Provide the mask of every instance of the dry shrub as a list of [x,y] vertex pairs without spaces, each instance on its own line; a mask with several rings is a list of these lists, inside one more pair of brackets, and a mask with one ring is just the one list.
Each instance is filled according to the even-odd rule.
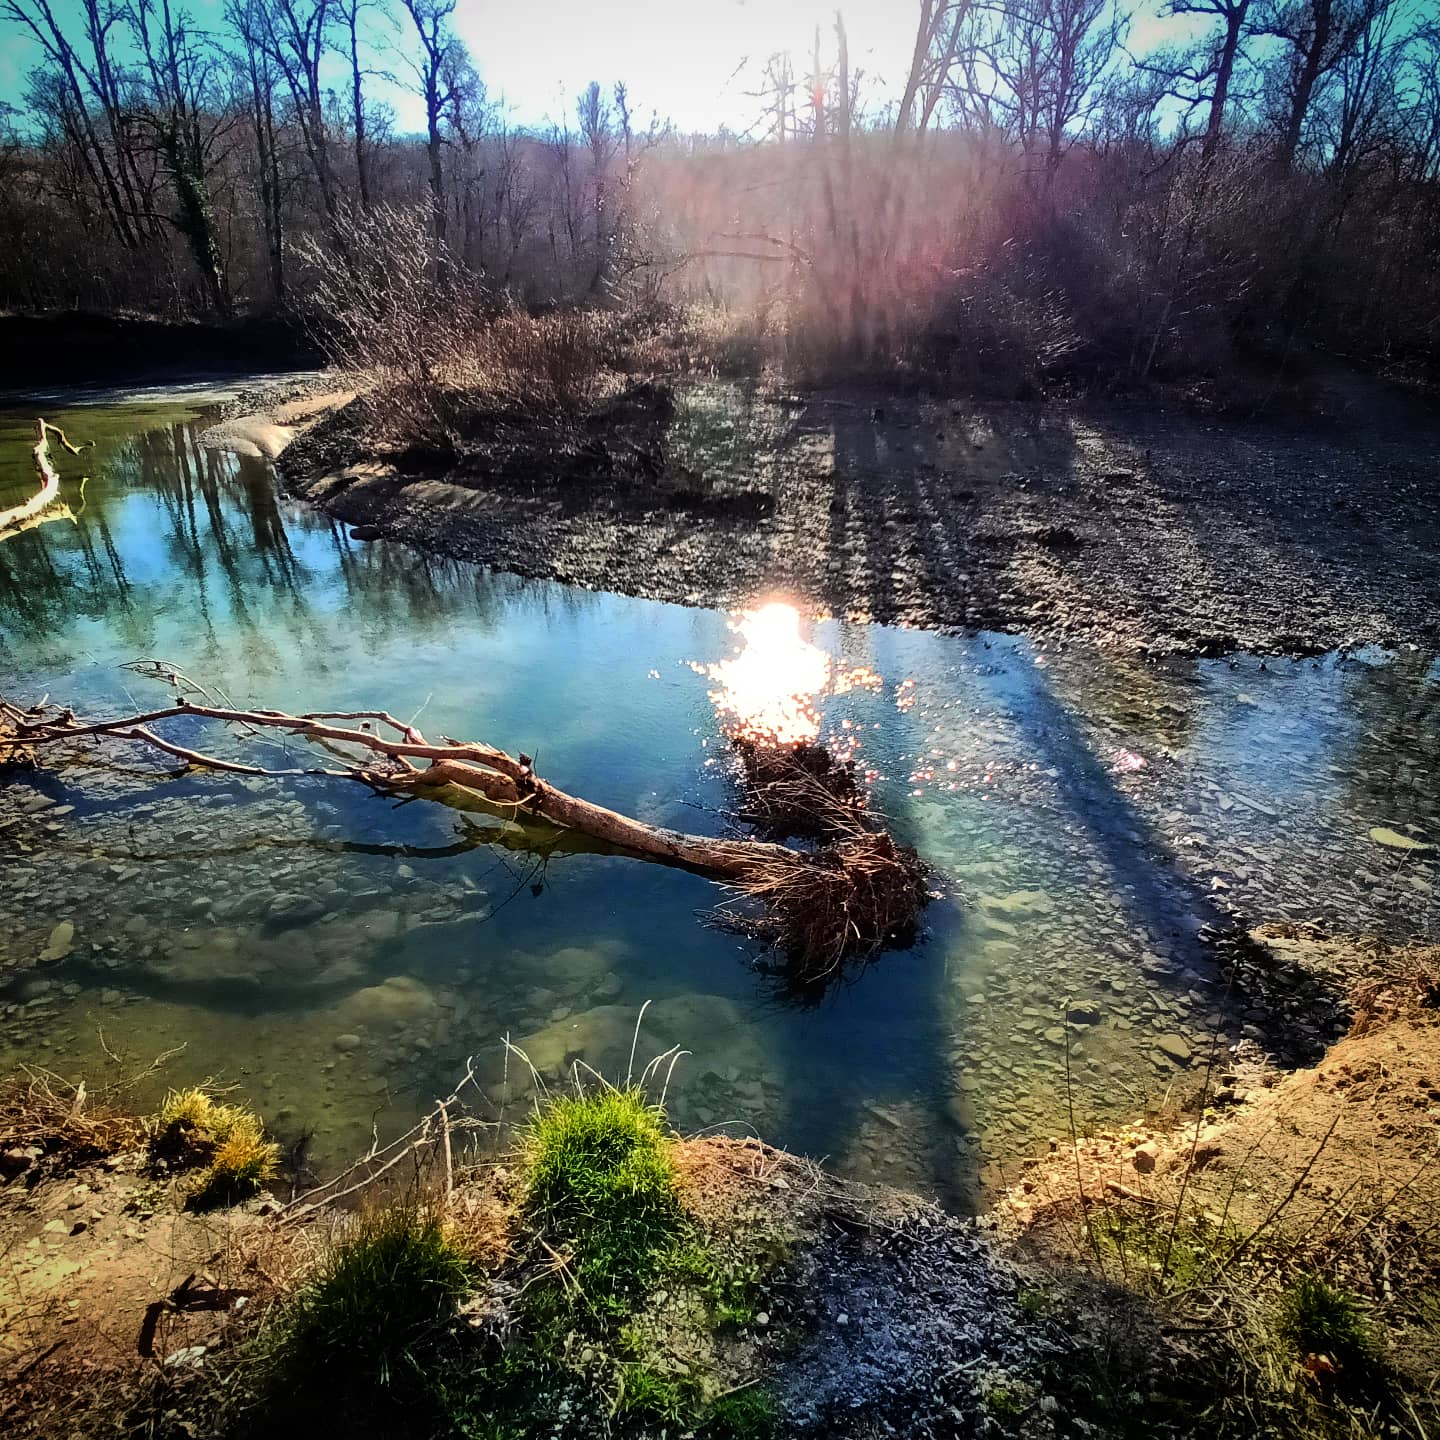
[[582,416],[615,387],[610,373],[620,359],[621,340],[616,318],[602,311],[567,309],[534,316],[511,306],[475,335],[467,376],[475,394],[485,403],[509,412],[564,419]]
[[632,314],[627,320],[630,335],[625,356],[626,367],[641,373],[698,375],[707,377],[759,375],[778,357],[783,345],[783,327],[778,294],[767,292],[749,301],[729,305],[706,300],[684,305],[657,304],[642,314]]
[[0,1083],[0,1155],[8,1173],[63,1171],[138,1144],[142,1137],[142,1124],[136,1117],[121,1112],[105,1095],[91,1095],[83,1081],[76,1085],[47,1070],[22,1067],[19,1072]]
[[465,453],[467,433],[498,418],[566,424],[585,414],[611,389],[622,346],[620,329],[613,315],[575,307],[531,315],[506,297],[494,295],[432,237],[427,206],[383,207],[341,213],[326,240],[306,239],[298,246],[307,271],[309,310],[330,362],[360,378],[366,441],[383,449],[427,451],[454,457]]

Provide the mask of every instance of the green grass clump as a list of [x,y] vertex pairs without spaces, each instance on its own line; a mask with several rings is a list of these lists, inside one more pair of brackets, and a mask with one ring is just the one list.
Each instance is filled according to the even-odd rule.
[[763,1387],[755,1386],[718,1397],[711,1405],[699,1433],[707,1440],[769,1440],[778,1433],[780,1420],[779,1410],[773,1394]]
[[363,1219],[354,1235],[331,1252],[317,1276],[295,1297],[281,1323],[271,1356],[278,1398],[303,1395],[316,1407],[344,1406],[360,1417],[428,1400],[430,1383],[426,1373],[432,1345],[447,1334],[459,1301],[470,1287],[470,1265],[438,1216],[415,1207],[395,1206]]
[[662,1109],[647,1102],[638,1087],[619,1089],[606,1087],[548,1101],[528,1128],[523,1141],[522,1212],[549,1244],[570,1258],[571,1275],[590,1306],[613,1314],[624,1308],[622,1297],[646,1281],[674,1246],[683,1226],[674,1161]]
[[1275,1335],[1295,1350],[1302,1360],[1309,1356],[1324,1356],[1342,1373],[1355,1373],[1367,1367],[1375,1359],[1375,1344],[1368,1319],[1358,1297],[1317,1275],[1302,1275],[1289,1287],[1281,1298],[1275,1324]]
[[252,1193],[260,1184],[274,1175],[280,1158],[280,1146],[265,1139],[261,1118],[244,1106],[220,1103],[203,1088],[170,1091],[148,1127],[152,1157],[182,1168],[195,1170],[185,1188],[190,1199],[197,1203],[225,1202]]
[[690,1389],[682,1382],[663,1375],[643,1363],[625,1365],[620,1372],[620,1388],[615,1404],[616,1414],[662,1424],[682,1424],[687,1420],[692,1408]]

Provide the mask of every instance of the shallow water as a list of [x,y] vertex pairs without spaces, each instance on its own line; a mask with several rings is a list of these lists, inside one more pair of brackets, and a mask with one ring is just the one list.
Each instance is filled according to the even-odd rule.
[[[829,1159],[845,1173],[911,1184],[967,1205],[987,1177],[1066,1128],[1122,1118],[1197,1084],[1212,1043],[1283,1040],[1221,993],[1196,930],[1227,906],[1252,919],[1311,918],[1335,928],[1436,937],[1435,852],[1377,845],[1374,826],[1440,841],[1440,678],[1433,655],[1370,655],[1314,661],[1196,661],[1163,667],[1072,650],[1046,654],[1005,636],[953,637],[828,620],[791,626],[783,609],[741,631],[732,616],[531,582],[348,539],[343,526],[278,499],[265,464],[198,449],[208,392],[142,396],[48,415],[97,450],[64,466],[66,512],[0,544],[0,689],[13,698],[62,697],[84,712],[163,704],[164,691],[116,667],[138,656],[162,656],[241,703],[304,709],[386,708],[438,733],[525,749],[556,784],[659,824],[716,831],[731,803],[720,723],[766,715],[797,681],[819,692],[779,713],[854,747],[880,807],[940,873],[925,938],[809,1004],[784,995],[741,943],[696,918],[718,896],[695,876],[618,857],[511,849],[488,820],[424,803],[397,805],[340,782],[160,777],[147,757],[7,778],[0,830],[0,1071],[27,1060],[72,1073],[185,1045],[151,1086],[209,1077],[235,1083],[287,1139],[312,1131],[316,1164],[335,1164],[442,1095],[472,1053],[495,1105],[510,1104],[500,1037],[512,1035],[543,1070],[578,1054],[608,1074],[624,1073],[641,1004],[640,1056],[685,1047],[668,1098],[683,1130],[724,1124]],[[0,415],[0,507],[30,488],[28,411]],[[76,927],[67,955],[38,961],[63,921]]]

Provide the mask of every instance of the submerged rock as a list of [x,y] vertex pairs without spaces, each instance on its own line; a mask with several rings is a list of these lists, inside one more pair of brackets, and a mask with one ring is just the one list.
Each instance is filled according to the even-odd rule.
[[1193,1054],[1190,1044],[1181,1036],[1172,1032],[1158,1037],[1155,1043],[1157,1047],[1165,1056],[1179,1064],[1188,1064]]
[[641,1021],[639,1006],[607,1004],[574,1014],[523,1037],[518,1043],[541,1076],[554,1075],[579,1059],[615,1083],[624,1081],[633,1044],[636,1076],[655,1055],[677,1045],[693,1053],[692,1064],[705,1074],[761,1074],[766,1068],[764,1052],[754,1030],[738,1007],[726,998],[713,994],[692,993],[669,997],[650,1005]]
[[337,1023],[357,1029],[381,1033],[399,1030],[421,1032],[432,1026],[439,1018],[440,1006],[431,988],[419,980],[407,975],[394,975],[379,984],[360,989],[340,1002],[334,1010]]
[[983,895],[979,897],[979,904],[985,910],[1006,915],[1046,915],[1053,909],[1053,903],[1047,894],[1040,890],[1021,890],[1002,895]]
[[39,958],[45,962],[54,962],[66,957],[72,952],[75,930],[73,922],[67,920],[59,923],[51,930],[45,947]]

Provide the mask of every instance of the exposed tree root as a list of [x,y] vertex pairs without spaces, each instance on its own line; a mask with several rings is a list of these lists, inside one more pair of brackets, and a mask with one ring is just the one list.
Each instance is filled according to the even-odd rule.
[[[446,801],[457,788],[503,816],[521,822],[534,819],[584,834],[617,851],[686,868],[761,903],[760,916],[723,913],[724,923],[775,944],[806,981],[828,975],[850,958],[869,957],[912,928],[926,900],[923,865],[915,853],[860,825],[857,794],[840,799],[809,772],[785,771],[788,786],[815,785],[814,803],[828,807],[826,818],[806,831],[826,842],[812,853],[761,840],[706,837],[655,827],[560,790],[535,774],[531,759],[476,742],[430,741],[416,727],[382,711],[288,713],[269,709],[240,709],[164,662],[143,659],[125,667],[174,688],[173,705],[105,720],[85,720],[66,708],[48,705],[25,709],[0,698],[0,756],[89,739],[124,741],[149,747],[195,768],[255,776],[335,778],[357,782],[379,791]],[[281,732],[311,742],[336,763],[276,768],[198,750],[154,728],[177,720],[222,722],[238,738],[252,741],[264,732]]]
[[770,866],[757,860],[738,889],[760,904],[759,912],[729,905],[716,912],[717,923],[775,946],[788,960],[787,983],[822,988],[848,961],[869,959],[885,948],[908,945],[915,937],[919,915],[930,899],[928,868],[913,849],[898,845],[870,811],[853,763],[816,740],[776,743],[742,734],[732,740],[739,764],[743,819],[771,838],[800,837],[815,843],[808,867]]
[[867,799],[857,780],[852,762],[838,758],[826,745],[813,741],[778,743],[742,736],[732,741],[743,777],[741,818],[771,838],[782,839],[793,836],[817,840],[850,830],[863,823]]

